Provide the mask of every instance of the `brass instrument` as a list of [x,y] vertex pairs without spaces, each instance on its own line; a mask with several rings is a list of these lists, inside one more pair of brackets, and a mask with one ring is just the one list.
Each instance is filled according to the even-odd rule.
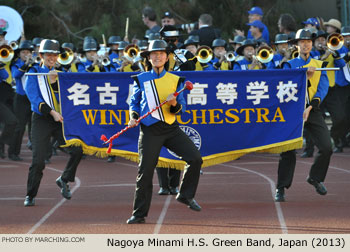
[[140,52],[140,50],[138,46],[134,44],[129,44],[131,45],[126,46],[123,52],[123,55],[126,59],[127,60],[131,62],[135,59],[134,58],[138,56]]
[[65,52],[59,54],[59,56],[57,60],[60,65],[69,65],[73,62],[74,58],[74,53],[71,49],[67,48],[65,48]]
[[207,63],[212,60],[213,56],[213,52],[211,48],[207,46],[200,46],[197,50],[197,54],[196,56],[199,62],[202,63]]
[[17,42],[15,41],[11,41],[9,45],[13,50],[17,50],[18,48],[19,47]]
[[341,34],[337,33],[331,33],[327,38],[327,46],[330,50],[335,51],[341,49],[344,44],[344,38]]
[[271,47],[262,45],[258,48],[256,54],[256,58],[259,62],[263,63],[267,63],[271,61],[272,60],[274,55],[273,50]]
[[229,51],[224,55],[226,60],[226,61],[231,62],[235,61],[236,57],[237,56],[235,56],[233,51]]
[[38,55],[34,57],[33,58],[34,63],[40,64],[41,60],[41,57]]
[[3,63],[9,62],[13,59],[14,55],[14,51],[10,46],[6,45],[2,45],[1,47],[0,45],[0,62],[5,62]]
[[111,64],[111,62],[108,56],[104,56],[99,59],[100,61],[103,66],[107,66]]
[[299,52],[298,48],[296,48],[292,51],[291,56],[292,59],[299,57]]

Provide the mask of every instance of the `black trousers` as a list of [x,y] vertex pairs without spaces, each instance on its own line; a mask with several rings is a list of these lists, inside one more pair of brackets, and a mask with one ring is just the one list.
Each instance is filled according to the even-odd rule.
[[342,87],[338,87],[340,99],[341,106],[345,111],[345,131],[344,135],[346,135],[350,130],[350,85]]
[[4,127],[2,132],[0,136],[0,148],[4,148],[4,144],[9,144],[7,145],[12,146],[14,141],[13,135],[18,121],[13,111],[13,97],[14,93],[11,87],[7,84],[0,83],[0,123],[4,123]]
[[181,171],[176,169],[168,168],[156,168],[159,183],[160,187],[169,189],[170,188],[175,188],[179,186],[180,182],[180,177]]
[[[31,115],[32,115],[30,102],[27,97],[26,95],[22,95],[16,94],[14,104],[14,111],[16,116],[18,120],[18,122],[15,128],[13,138],[14,138],[13,143],[14,144],[9,147],[8,153],[9,151],[9,154],[19,155],[20,153],[23,136],[25,131],[26,125],[31,123]],[[30,135],[29,133],[29,137],[30,139]]]
[[[50,141],[51,136],[56,137],[61,145],[65,143],[63,136],[62,129],[62,124],[54,121],[50,115],[46,116],[43,116],[33,112],[32,119],[32,151],[33,155],[32,159],[32,163],[29,169],[27,184],[27,196],[32,198],[36,196],[39,188],[45,166],[45,159],[47,151],[48,142]],[[80,162],[83,153],[81,147],[77,147],[68,147],[67,151],[70,155],[68,162],[61,176],[63,181],[70,182],[74,182],[76,173],[77,167]]]
[[[305,123],[304,128],[307,129],[313,141],[319,150],[315,157],[314,161],[309,172],[309,177],[319,182],[324,182],[327,173],[331,155],[332,155],[332,146],[329,131],[325,122],[323,118],[322,113],[319,109],[315,110],[313,108],[310,112],[308,120]],[[291,151],[280,153],[280,158],[279,162],[278,171],[277,188],[288,188],[291,186],[293,178],[296,162],[296,154],[295,149]]]
[[142,124],[141,123],[138,147],[140,160],[138,168],[138,173],[136,181],[136,187],[134,201],[134,206],[133,215],[139,217],[147,217],[150,206],[152,197],[154,170],[158,161],[160,151],[163,146],[174,152],[184,160],[187,164],[185,168],[179,192],[182,196],[189,199],[194,198],[199,181],[200,171],[202,162],[203,162],[199,151],[187,135],[181,130],[176,122],[173,125],[169,125],[163,122],[159,122],[148,127]]
[[[345,135],[347,130],[346,123],[345,105],[344,105],[342,100],[344,96],[344,88],[337,86],[329,87],[327,95],[321,104],[320,107],[323,112],[328,111],[331,117],[332,122],[332,126],[330,132],[332,138],[336,147],[341,147],[341,138]],[[305,135],[306,141],[306,145],[305,150],[309,153],[313,153],[314,147],[314,143],[312,140],[311,135],[307,134]]]

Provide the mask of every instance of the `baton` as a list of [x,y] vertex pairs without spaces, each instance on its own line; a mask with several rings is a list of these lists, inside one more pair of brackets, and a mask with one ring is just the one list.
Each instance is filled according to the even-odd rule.
[[[109,144],[109,146],[107,150],[107,153],[110,153],[112,148],[113,142],[113,140],[117,138],[126,131],[131,128],[133,128],[130,126],[128,126],[126,127],[108,139],[105,135],[101,135],[101,137],[100,139],[105,142],[102,144]],[[136,120],[136,121],[138,125],[140,121],[145,118],[168,102],[167,99],[160,104],[144,115],[140,117]],[[176,91],[173,95],[176,97],[182,92],[187,89],[190,90],[194,89],[193,88],[193,86],[192,82],[188,81],[186,81],[185,85],[182,89],[177,92]]]

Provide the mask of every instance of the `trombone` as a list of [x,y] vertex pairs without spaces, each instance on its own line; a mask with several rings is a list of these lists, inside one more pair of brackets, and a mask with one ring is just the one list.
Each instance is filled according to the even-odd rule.
[[257,50],[256,56],[255,54],[257,60],[262,63],[266,63],[270,62],[273,58],[274,55],[273,50],[271,47],[262,45]]
[[327,38],[327,46],[330,50],[334,51],[338,50],[342,48],[344,44],[344,38],[341,34],[337,33],[331,33]]
[[14,55],[14,51],[11,46],[6,45],[2,45],[1,47],[0,45],[0,62],[5,62],[3,63],[9,62],[13,59]]
[[126,46],[124,50],[123,51],[123,55],[127,61],[133,62],[134,59],[138,56],[139,56],[140,52],[140,50],[138,46],[134,44],[129,44],[131,45]]
[[200,46],[197,51],[196,57],[200,63],[207,63],[212,60],[213,56],[213,52],[211,48],[207,46]]
[[74,58],[74,53],[71,49],[67,48],[65,48],[65,52],[61,53],[58,58],[57,61],[60,65],[64,65],[65,66],[69,65],[73,62]]

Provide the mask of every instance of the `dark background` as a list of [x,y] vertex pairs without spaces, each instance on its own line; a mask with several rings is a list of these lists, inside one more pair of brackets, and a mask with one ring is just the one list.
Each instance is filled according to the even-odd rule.
[[235,28],[247,31],[247,11],[253,6],[260,6],[264,12],[263,22],[268,26],[272,40],[278,31],[277,22],[281,13],[289,13],[293,15],[301,29],[300,22],[310,17],[319,16],[327,20],[334,18],[341,20],[341,7],[344,0],[269,0],[224,0],[220,1],[214,0],[133,0],[18,0],[11,1],[7,0],[0,0],[0,5],[6,5],[15,9],[21,14],[24,21],[24,30],[27,39],[38,37],[57,39],[61,42],[73,42],[79,46],[84,36],[89,35],[96,37],[102,44],[102,34],[105,34],[107,40],[110,35],[119,35],[123,38],[125,34],[125,27],[126,17],[129,17],[129,38],[142,38],[147,27],[142,23],[141,12],[145,6],[151,6],[156,12],[159,25],[163,13],[168,10],[174,13],[178,23],[192,23],[198,20],[199,14],[208,13],[213,16],[214,25],[222,30],[223,39],[233,38],[233,32]]

